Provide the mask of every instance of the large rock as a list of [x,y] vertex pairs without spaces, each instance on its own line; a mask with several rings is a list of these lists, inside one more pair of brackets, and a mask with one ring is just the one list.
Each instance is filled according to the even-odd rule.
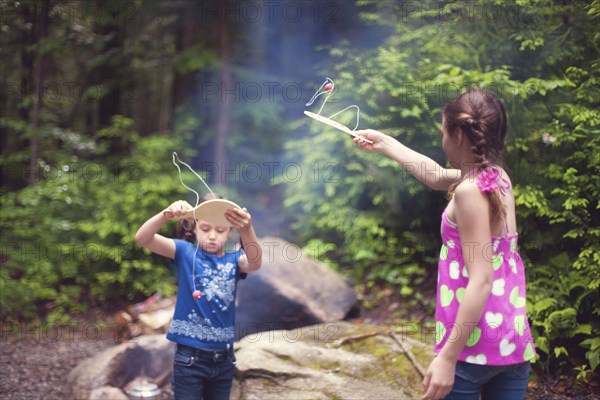
[[413,399],[422,397],[421,386],[423,369],[432,360],[433,348],[410,336],[382,327],[356,325],[346,322],[335,322],[289,331],[262,332],[245,338],[236,343],[236,379],[231,399],[249,400],[324,399]]
[[[296,328],[325,322],[342,320],[352,311],[357,301],[352,285],[340,275],[324,264],[316,261],[303,253],[299,247],[280,238],[272,237],[265,237],[260,239],[263,263],[261,269],[239,282],[238,289],[236,318],[237,322],[237,338],[261,331]],[[256,254],[256,248],[246,249],[249,258]]]
[[176,296],[164,298],[155,295],[150,297],[143,302],[132,305],[117,313],[114,318],[117,336],[120,342],[125,341],[137,336],[144,335],[150,335],[166,333],[173,315],[176,301]]
[[[236,400],[337,399],[409,399],[420,398],[423,367],[427,366],[433,355],[433,347],[420,341],[416,329],[407,329],[408,334],[403,334],[398,326],[393,328],[355,324],[348,322],[332,322],[293,330],[260,332],[247,336],[236,343],[236,376],[231,398]],[[141,381],[155,382],[162,390],[159,399],[172,399],[171,378],[174,346],[161,335],[141,336],[131,342],[118,345],[80,363],[67,377],[67,384],[71,391],[69,398],[81,400],[124,399],[127,388]]]
[[152,335],[148,336],[141,336],[111,348],[83,361],[72,370],[67,377],[67,386],[71,389],[70,398],[83,400],[88,399],[93,400],[126,398],[125,393],[127,385],[138,380],[142,379],[155,383],[167,393],[171,391],[169,379],[171,375],[174,352],[174,344],[168,341],[164,335]]

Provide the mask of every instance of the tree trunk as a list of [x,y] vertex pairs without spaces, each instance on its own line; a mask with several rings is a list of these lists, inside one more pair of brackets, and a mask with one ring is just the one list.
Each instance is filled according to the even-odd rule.
[[[219,115],[214,150],[214,159],[217,166],[220,170],[227,169],[227,161],[226,145],[231,127],[231,109],[232,111],[231,96],[226,92],[234,90],[234,87],[231,70],[231,56],[229,50],[230,41],[229,36],[229,28],[227,15],[219,17],[219,44],[220,56],[222,63],[221,86],[221,98],[219,110]],[[227,0],[224,0],[221,10],[227,10]],[[226,173],[221,183],[226,185]]]
[[95,133],[98,129],[111,125],[113,115],[121,114],[121,90],[124,83],[123,77],[127,67],[127,62],[123,50],[124,33],[120,24],[122,24],[119,14],[124,3],[114,2],[95,2],[98,11],[109,17],[106,21],[96,24],[93,31],[100,37],[106,40],[104,49],[100,50],[105,54],[111,54],[110,58],[96,68],[92,73],[92,84],[96,87],[102,87],[107,89],[108,93],[102,93],[102,97],[98,100],[93,102],[92,115],[90,120],[91,134]]
[[[194,45],[197,21],[194,20],[194,2],[185,2],[183,12],[183,16],[178,26],[176,34],[177,38],[176,49],[177,55]],[[172,113],[173,116],[177,108],[183,104],[185,100],[190,98],[190,92],[194,87],[194,75],[190,73],[181,74],[175,70],[175,75],[173,88]]]
[[32,132],[30,140],[29,178],[28,180],[30,185],[35,183],[39,178],[39,174],[37,174],[37,161],[39,157],[39,147],[38,136],[41,124],[40,115],[43,108],[43,90],[46,73],[46,64],[47,56],[41,52],[39,44],[48,34],[48,19],[46,16],[50,14],[50,0],[42,0],[39,4],[43,10],[34,10],[35,13],[40,12],[41,17],[34,23],[33,28],[35,31],[35,39],[38,46],[37,52],[38,56],[34,71],[34,81],[35,99],[33,103],[31,116],[32,126]]

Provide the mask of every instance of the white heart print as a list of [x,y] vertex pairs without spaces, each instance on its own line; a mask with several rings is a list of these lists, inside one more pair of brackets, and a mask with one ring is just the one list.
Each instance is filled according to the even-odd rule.
[[498,249],[500,242],[500,241],[498,238],[495,242],[494,240],[493,247],[493,252],[496,253]]
[[504,295],[505,291],[505,280],[503,279],[498,279],[493,282],[492,290],[492,294],[496,296],[500,296]]
[[466,360],[469,363],[475,364],[484,365],[487,363],[487,359],[485,355],[486,354],[479,354],[476,356],[468,356]]
[[485,313],[485,318],[487,325],[491,328],[497,328],[502,324],[503,320],[503,315],[500,313],[493,313],[489,311]]
[[516,274],[517,272],[516,263],[515,259],[511,257],[508,262],[511,267],[512,272]]
[[456,280],[457,279],[459,278],[460,270],[460,264],[456,261],[452,261],[449,266],[449,274],[451,278]]
[[500,349],[500,354],[504,357],[508,356],[514,352],[516,348],[515,344],[510,342],[506,339],[504,339],[500,342],[499,351]]

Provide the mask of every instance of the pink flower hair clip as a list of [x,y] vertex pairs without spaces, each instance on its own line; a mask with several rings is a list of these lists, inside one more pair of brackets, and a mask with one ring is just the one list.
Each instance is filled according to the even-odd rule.
[[492,166],[481,171],[476,178],[476,182],[479,188],[483,192],[492,192],[499,189],[502,195],[506,195],[506,190],[510,188],[510,183],[506,179],[501,176],[500,170],[496,167]]

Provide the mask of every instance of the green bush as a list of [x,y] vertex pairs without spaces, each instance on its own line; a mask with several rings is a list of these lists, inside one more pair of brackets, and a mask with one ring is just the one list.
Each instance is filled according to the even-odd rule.
[[[496,91],[504,100],[509,118],[509,134],[505,158],[514,186],[520,237],[520,251],[527,265],[529,315],[542,369],[570,363],[582,376],[598,368],[600,352],[600,223],[600,115],[599,66],[596,28],[600,14],[600,1],[558,3],[546,1],[494,2],[495,19],[481,12],[486,3],[474,3],[469,15],[459,2],[409,11],[400,3],[363,0],[365,20],[387,29],[387,38],[379,47],[358,50],[350,42],[329,50],[338,70],[326,73],[336,81],[339,101],[324,108],[324,114],[331,114],[349,104],[361,105],[361,127],[379,129],[443,164],[439,134],[440,111],[451,95],[476,86]],[[288,145],[288,156],[306,161],[305,167],[326,166],[335,171],[335,181],[308,179],[302,183],[286,184],[286,207],[292,216],[299,215],[294,230],[299,240],[317,240],[338,245],[326,254],[357,279],[386,282],[409,294],[423,288],[432,290],[435,277],[440,215],[445,203],[443,194],[431,192],[383,156],[361,153],[343,134],[313,123],[302,128],[315,132]]]
[[[171,152],[180,147],[180,139],[159,135],[143,138],[131,131],[131,120],[115,116],[112,126],[98,133],[100,149],[86,158],[79,157],[76,162],[71,158],[53,165],[41,165],[40,181],[17,191],[1,194],[0,224],[5,261],[0,271],[2,319],[29,319],[46,315],[50,321],[65,320],[71,315],[82,312],[90,305],[109,308],[125,300],[131,301],[158,292],[168,296],[175,292],[175,282],[164,258],[151,256],[134,242],[135,233],[143,221],[184,195],[175,167],[171,163]],[[129,147],[128,155],[115,157],[108,153],[109,144]],[[184,179],[192,179],[187,173]]]

